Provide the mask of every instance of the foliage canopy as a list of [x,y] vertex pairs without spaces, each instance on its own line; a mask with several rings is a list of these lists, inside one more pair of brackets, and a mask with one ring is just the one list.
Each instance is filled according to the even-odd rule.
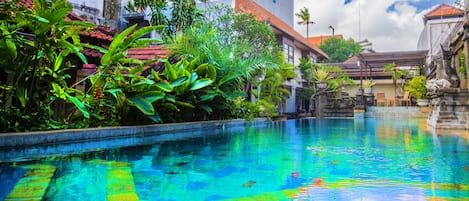
[[361,46],[358,44],[352,39],[350,39],[346,40],[332,37],[322,43],[319,47],[322,50],[329,56],[329,63],[341,63],[345,61],[349,58],[356,54],[360,53],[362,50]]

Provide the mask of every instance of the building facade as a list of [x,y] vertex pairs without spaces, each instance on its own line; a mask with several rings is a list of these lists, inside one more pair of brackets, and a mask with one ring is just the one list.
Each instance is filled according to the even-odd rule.
[[428,50],[427,62],[429,65],[436,56],[441,54],[441,45],[448,47],[450,40],[449,42],[448,38],[452,32],[453,33],[456,28],[461,26],[463,21],[464,11],[462,10],[446,4],[442,4],[425,14],[423,20],[424,24],[424,28],[422,31],[418,41],[417,48],[419,50]]
[[[294,21],[294,1],[272,0],[213,0],[206,2],[197,0],[197,7],[201,9],[218,4],[223,4],[233,8],[238,12],[248,12],[254,14],[259,21],[269,23],[276,37],[278,43],[284,52],[286,61],[298,66],[300,57],[309,57],[314,62],[326,59],[327,55],[317,47],[309,42],[300,34],[293,29]],[[102,24],[109,25],[113,28],[117,28],[122,29],[131,24],[137,23],[141,26],[146,26],[148,22],[148,12],[130,13],[124,8],[130,0],[69,0],[74,6],[74,11],[90,19],[98,24]],[[299,98],[297,91],[306,87],[298,69],[297,73],[299,77],[286,82],[285,85],[290,91],[290,96],[286,103],[279,107],[279,112],[284,113],[293,113],[297,112],[297,108],[307,105],[309,100]],[[107,9],[114,9],[114,12],[104,11]],[[118,13],[119,18],[114,17]]]

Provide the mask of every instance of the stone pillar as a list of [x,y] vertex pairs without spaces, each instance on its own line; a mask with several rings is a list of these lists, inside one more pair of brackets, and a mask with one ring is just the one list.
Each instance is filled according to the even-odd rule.
[[316,112],[315,116],[318,118],[320,118],[324,117],[324,111],[327,105],[328,100],[327,95],[328,94],[324,91],[322,92],[318,92],[316,96],[315,105]]
[[[464,45],[464,51],[465,55],[466,69],[469,69],[469,9],[468,11],[469,5],[469,0],[465,0],[464,9],[465,7],[464,24],[464,33],[463,37]],[[467,77],[469,78],[469,70],[466,70]],[[467,82],[467,87],[469,91],[469,82]]]

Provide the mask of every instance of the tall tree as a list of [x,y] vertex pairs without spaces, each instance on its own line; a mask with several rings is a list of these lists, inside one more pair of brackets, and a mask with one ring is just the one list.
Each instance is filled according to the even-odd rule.
[[[235,13],[233,9],[225,6],[226,7],[213,6],[208,11],[208,15],[218,17],[210,18],[206,18],[202,21],[197,23],[192,27],[184,31],[175,41],[175,43],[169,46],[173,54],[181,58],[192,59],[196,58],[200,62],[205,62],[214,65],[217,69],[217,82],[223,81],[224,84],[216,87],[212,90],[206,92],[204,96],[210,98],[211,103],[207,105],[214,109],[212,114],[225,114],[234,113],[236,106],[235,101],[239,97],[244,97],[249,94],[265,101],[275,103],[285,99],[288,95],[280,85],[288,78],[296,77],[295,72],[293,67],[287,66],[283,56],[279,47],[275,40],[275,36],[268,24],[257,21],[252,14],[239,13]],[[253,90],[252,86],[257,86],[257,90]]]
[[311,21],[310,17],[309,9],[305,7],[303,9],[299,9],[301,10],[297,13],[295,15],[301,19],[301,21],[297,22],[300,26],[301,25],[305,24],[306,26],[306,38],[310,37],[309,36],[309,24],[313,24],[316,22]]
[[[150,21],[151,25],[165,25],[166,27],[161,34],[164,36],[174,36],[176,32],[182,31],[190,26],[203,15],[197,10],[195,0],[135,0],[134,3],[136,8],[140,10],[144,10],[145,8],[149,8],[151,17]],[[170,17],[165,13],[170,10]]]
[[352,39],[344,40],[345,39],[331,38],[322,43],[319,47],[322,50],[329,56],[329,63],[339,63],[343,62],[352,56],[356,54],[361,52],[362,50],[361,46],[358,44]]

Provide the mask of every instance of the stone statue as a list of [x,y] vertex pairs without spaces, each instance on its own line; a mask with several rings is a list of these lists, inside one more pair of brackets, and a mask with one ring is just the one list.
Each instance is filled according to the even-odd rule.
[[459,88],[460,82],[460,80],[457,74],[456,69],[451,66],[451,61],[452,53],[451,48],[445,49],[441,44],[442,56],[441,62],[437,62],[436,77],[437,80],[441,79],[445,79],[451,83],[451,87],[454,88]]
[[451,59],[452,53],[451,48],[445,49],[442,44],[441,47],[442,53],[442,57],[437,58],[436,66],[436,70],[435,71],[436,75],[435,79],[428,80],[426,86],[428,92],[432,93],[436,92],[441,89],[450,88],[459,88],[460,82],[460,80],[455,69],[456,68],[451,67]]

